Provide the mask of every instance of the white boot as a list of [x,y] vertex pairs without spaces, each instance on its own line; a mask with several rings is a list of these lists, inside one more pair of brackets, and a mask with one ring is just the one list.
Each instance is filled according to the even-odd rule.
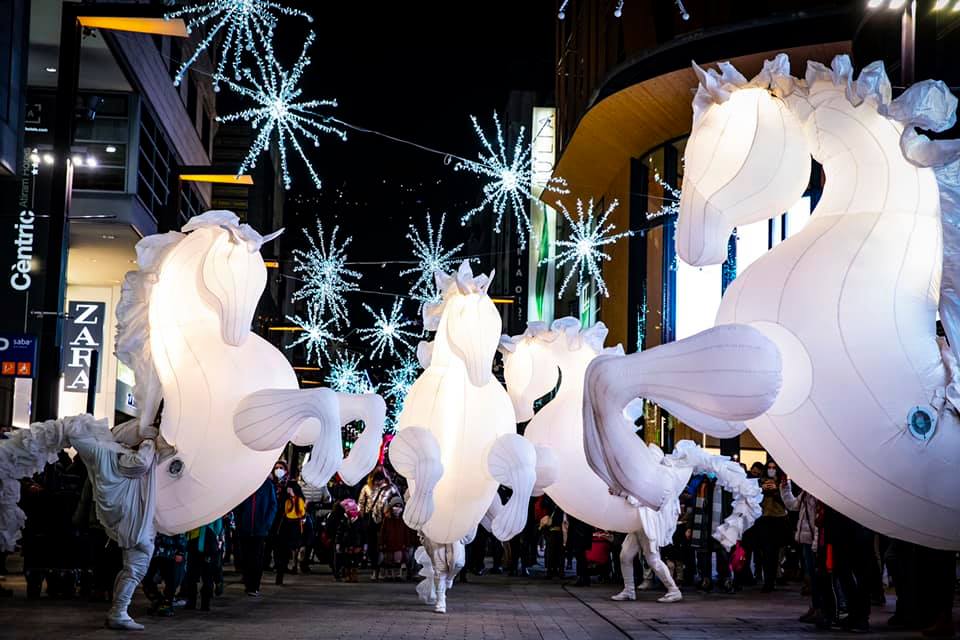
[[137,623],[125,613],[121,614],[115,614],[111,611],[107,617],[105,623],[105,627],[114,630],[137,631],[144,629],[144,625]]
[[436,603],[434,609],[435,612],[445,614],[446,612],[446,601],[445,597],[446,585],[445,581],[441,581],[437,589]]
[[635,582],[632,576],[628,578],[624,577],[624,589],[619,593],[611,597],[612,600],[617,601],[631,601],[636,600]]
[[682,600],[682,593],[678,588],[674,587],[674,588],[669,590],[665,595],[658,599],[658,602],[663,603],[667,603],[678,602]]
[[631,585],[627,585],[621,592],[611,597],[611,600],[618,601],[633,601],[637,599],[635,588]]

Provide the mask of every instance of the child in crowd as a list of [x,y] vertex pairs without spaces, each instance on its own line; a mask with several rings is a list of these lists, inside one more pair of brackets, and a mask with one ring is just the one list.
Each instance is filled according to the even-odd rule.
[[336,531],[335,548],[337,556],[337,567],[341,572],[342,579],[347,582],[358,582],[357,569],[363,557],[363,532],[360,517],[360,510],[356,502],[348,498],[341,502],[346,517],[340,522]]
[[401,496],[394,496],[388,503],[380,527],[379,542],[383,557],[382,566],[383,570],[382,579],[390,581],[400,581],[407,572],[408,550],[416,541],[416,534],[404,522],[402,518],[404,505]]
[[[154,614],[164,616],[172,616],[174,607],[174,596],[185,576],[187,548],[188,543],[186,534],[180,534],[173,536],[158,534],[156,538],[153,558],[146,574],[142,582],[143,589],[146,595],[151,602],[151,610]],[[164,585],[162,593],[158,586],[161,581]]]

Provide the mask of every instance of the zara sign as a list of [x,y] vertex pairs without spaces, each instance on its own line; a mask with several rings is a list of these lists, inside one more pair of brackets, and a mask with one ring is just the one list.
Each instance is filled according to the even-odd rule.
[[[96,350],[102,356],[104,340],[104,325],[106,306],[104,302],[69,301],[64,337],[64,356],[62,369],[64,377],[64,392],[87,392],[90,386],[92,353]],[[94,383],[98,388],[99,376],[99,366]]]

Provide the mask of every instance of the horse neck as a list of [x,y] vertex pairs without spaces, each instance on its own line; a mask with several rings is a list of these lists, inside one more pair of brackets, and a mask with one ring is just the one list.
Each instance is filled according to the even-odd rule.
[[[161,270],[158,285],[162,289],[159,296],[153,295],[150,304],[173,305],[186,309],[198,310],[186,320],[192,323],[204,323],[220,337],[220,321],[218,315],[209,307],[200,291],[200,273],[205,253],[193,251],[191,246],[184,245],[175,248],[167,258]],[[192,238],[192,233],[183,243],[189,242]]]
[[796,94],[787,99],[787,103],[803,124],[811,154],[823,167],[826,180],[816,213],[821,216],[866,213],[888,213],[937,216],[939,212],[935,178],[930,170],[916,167],[905,159],[899,145],[902,128],[898,123],[879,114],[875,105],[870,100],[855,108],[846,97],[843,88],[830,86],[805,96]]
[[430,368],[438,367],[446,369],[451,368],[457,368],[465,372],[465,367],[463,362],[450,350],[447,326],[448,319],[445,312],[442,317],[434,339],[434,344],[430,362]]
[[589,348],[584,346],[574,351],[568,351],[565,344],[555,344],[553,350],[564,350],[553,354],[556,359],[555,366],[560,368],[560,393],[565,397],[575,398],[578,403],[581,401],[586,370],[590,362],[595,357],[592,353],[589,357],[581,350]]

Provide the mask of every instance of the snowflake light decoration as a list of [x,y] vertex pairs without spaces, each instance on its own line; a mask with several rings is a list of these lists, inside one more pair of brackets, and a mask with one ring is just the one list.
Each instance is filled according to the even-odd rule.
[[305,231],[310,247],[305,251],[297,249],[292,252],[294,260],[293,271],[302,276],[303,286],[293,294],[292,300],[308,300],[310,305],[314,308],[318,318],[323,318],[328,312],[336,328],[340,329],[342,320],[346,326],[350,326],[344,294],[358,290],[358,284],[352,280],[362,277],[359,272],[347,268],[345,251],[353,237],[348,237],[338,246],[337,241],[338,226],[334,227],[329,242],[325,241],[322,223],[317,221],[318,241]]
[[[577,295],[583,295],[591,278],[596,283],[597,291],[609,298],[609,293],[602,275],[602,261],[610,261],[611,257],[603,250],[604,246],[612,244],[621,238],[631,236],[632,232],[613,233],[615,229],[615,223],[607,223],[607,219],[619,203],[615,199],[598,219],[594,216],[594,202],[591,198],[585,214],[582,200],[577,199],[577,221],[573,219],[564,204],[558,200],[558,205],[571,228],[569,239],[555,241],[558,248],[556,259],[556,266],[571,265],[559,291],[561,297],[575,273],[578,274]],[[550,260],[545,259],[541,264]]]
[[240,80],[244,52],[273,58],[272,37],[280,15],[297,16],[312,22],[313,18],[305,12],[268,0],[214,0],[188,6],[166,14],[165,19],[187,19],[186,28],[188,34],[198,27],[206,27],[206,35],[197,44],[192,56],[181,64],[174,78],[174,85],[179,85],[187,71],[196,61],[203,52],[211,47],[220,32],[224,32],[218,63],[213,82],[214,91],[219,91],[219,80],[229,64],[235,80]]
[[655,211],[651,212],[647,212],[646,217],[650,220],[666,216],[678,216],[681,191],[668,183],[661,177],[659,173],[654,173],[654,181],[663,188],[664,197],[659,208]]
[[325,380],[329,387],[336,392],[354,394],[374,393],[375,389],[367,371],[359,369],[360,357],[354,354],[340,355],[331,365],[330,370]]
[[[525,128],[521,127],[517,140],[509,157],[498,115],[495,111],[493,115],[496,132],[496,146],[487,138],[475,117],[471,116],[474,129],[483,147],[479,161],[461,161],[455,165],[455,170],[465,170],[490,179],[483,187],[483,202],[461,216],[462,225],[489,205],[496,215],[494,230],[500,233],[504,212],[509,206],[518,224],[518,238],[521,249],[526,247],[526,234],[531,228],[528,212],[528,202],[533,196],[531,149],[524,136]],[[542,188],[558,193],[567,193],[565,181],[560,178],[553,178]]]
[[422,301],[427,298],[433,298],[435,290],[434,274],[438,272],[446,273],[452,270],[456,260],[454,255],[464,247],[463,242],[448,250],[444,248],[442,242],[442,233],[446,214],[443,213],[435,234],[431,216],[427,214],[426,219],[427,231],[424,239],[412,223],[406,236],[414,246],[414,253],[418,262],[416,266],[399,272],[401,276],[412,274],[417,274],[417,279],[409,289],[409,293],[416,299]]
[[312,142],[315,147],[319,146],[319,134],[335,134],[345,141],[347,132],[327,124],[329,119],[312,111],[318,107],[337,106],[336,100],[300,100],[303,90],[298,85],[305,68],[311,62],[306,52],[316,38],[312,32],[306,39],[299,59],[289,72],[283,69],[275,59],[257,60],[259,77],[255,78],[249,67],[242,69],[240,82],[218,75],[232,90],[252,100],[258,105],[235,113],[217,117],[218,122],[248,121],[258,133],[249,151],[238,169],[238,175],[255,167],[260,154],[269,149],[275,137],[279,149],[283,179],[286,190],[293,184],[288,169],[287,153],[289,146],[300,156],[318,190],[322,183],[301,145],[300,137]]
[[408,339],[416,339],[419,335],[404,328],[413,325],[414,321],[405,319],[401,313],[401,302],[398,297],[394,302],[388,317],[382,309],[376,312],[368,305],[364,303],[363,306],[374,319],[374,327],[356,330],[363,340],[369,342],[373,349],[370,355],[371,359],[378,359],[384,355],[385,351],[389,350],[390,355],[396,355],[396,343],[400,343],[409,349],[413,348]]
[[411,387],[418,377],[419,365],[417,361],[409,357],[404,357],[398,366],[387,370],[387,380],[383,395],[391,401],[391,408],[388,417],[388,428],[395,429],[399,416],[402,412],[406,397]]
[[321,320],[315,306],[308,305],[307,317],[304,319],[297,315],[291,316],[286,316],[287,320],[300,327],[303,331],[297,339],[287,347],[292,348],[302,344],[306,346],[308,361],[314,361],[318,364],[322,364],[321,353],[328,359],[330,358],[327,348],[329,342],[336,341],[336,337],[328,328],[332,320]]
[[[674,0],[674,3],[678,8],[681,18],[685,21],[689,20],[690,15],[685,8],[683,0]],[[619,19],[622,15],[625,0],[617,0],[613,15]],[[569,3],[569,0],[563,0],[558,12],[558,19],[564,20],[566,16],[566,9]]]

